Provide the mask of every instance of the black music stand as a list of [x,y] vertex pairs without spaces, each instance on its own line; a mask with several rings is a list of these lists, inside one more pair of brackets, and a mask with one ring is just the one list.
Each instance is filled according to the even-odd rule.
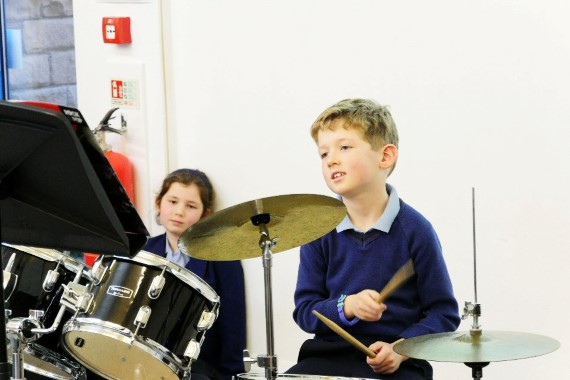
[[[0,242],[4,242],[65,250],[77,250],[133,257],[145,244],[149,234],[115,173],[78,110],[46,103],[2,102],[0,104]],[[4,294],[0,291],[0,379],[10,379],[10,367],[7,361]],[[0,284],[3,284],[3,271],[0,271]],[[3,268],[0,255],[0,269]]]

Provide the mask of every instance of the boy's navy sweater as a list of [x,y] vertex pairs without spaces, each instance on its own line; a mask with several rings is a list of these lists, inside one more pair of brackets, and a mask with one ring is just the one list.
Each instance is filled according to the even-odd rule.
[[[339,336],[312,314],[314,309],[338,324],[366,345],[379,340],[390,343],[400,338],[406,338],[433,333],[454,331],[459,325],[458,305],[453,293],[451,281],[443,258],[441,244],[430,222],[418,212],[400,199],[400,209],[388,232],[373,230],[363,233],[350,230],[339,232],[335,230],[316,240],[301,247],[299,271],[295,293],[295,308],[293,315],[296,322],[304,331],[315,334],[315,339],[332,340],[342,340]],[[378,322],[357,321],[352,327],[342,322],[337,305],[338,297],[357,293],[365,289],[381,290],[398,270],[410,257],[413,261],[416,274],[386,300],[387,309]]]

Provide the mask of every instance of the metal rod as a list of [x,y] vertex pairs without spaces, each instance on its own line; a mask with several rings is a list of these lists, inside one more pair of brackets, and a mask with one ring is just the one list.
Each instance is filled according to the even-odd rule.
[[272,290],[272,278],[271,274],[272,260],[272,254],[270,250],[269,244],[268,243],[264,249],[263,265],[264,269],[265,300],[266,312],[266,328],[267,338],[266,336],[268,356],[272,356],[274,353],[273,319]]
[[22,356],[23,351],[23,347],[21,342],[16,338],[11,337],[10,340],[12,348],[12,370],[13,374],[10,380],[26,380],[24,376],[24,371],[23,354]]
[[261,360],[265,370],[266,380],[276,380],[277,376],[277,359],[274,352],[274,336],[273,315],[272,292],[272,280],[271,276],[272,258],[272,254],[271,249],[275,242],[270,239],[265,223],[261,223],[259,226],[261,236],[260,239],[260,246],[263,250],[264,285],[265,287],[265,307],[266,329],[266,333],[267,353],[266,357]]
[[476,230],[475,207],[475,189],[473,186],[472,191],[472,203],[473,233],[473,251],[474,273],[474,301],[476,305],[478,301],[477,286],[477,264],[476,241]]
[[476,238],[476,229],[475,206],[475,189],[473,186],[472,191],[472,205],[473,227],[473,258],[474,280],[474,303],[472,313],[473,318],[473,322],[472,327],[470,332],[472,336],[480,336],[482,332],[481,327],[479,323],[479,317],[481,313],[481,309],[478,303],[477,276],[477,261]]

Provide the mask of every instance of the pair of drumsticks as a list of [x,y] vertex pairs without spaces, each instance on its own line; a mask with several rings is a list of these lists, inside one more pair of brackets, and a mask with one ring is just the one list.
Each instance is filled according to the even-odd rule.
[[[398,270],[382,290],[377,301],[378,303],[382,303],[387,298],[397,289],[407,281],[415,272],[412,260],[410,259]],[[315,310],[311,312],[318,317],[321,321],[349,343],[371,358],[376,358],[376,353],[367,347],[335,323]]]

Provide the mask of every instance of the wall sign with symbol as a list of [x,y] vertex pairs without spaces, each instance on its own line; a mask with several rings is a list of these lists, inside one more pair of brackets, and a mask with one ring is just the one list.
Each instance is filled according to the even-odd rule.
[[102,34],[104,43],[113,44],[132,44],[131,34],[131,30],[130,17],[104,17],[102,20]]
[[111,79],[110,84],[111,101],[111,105],[114,106],[132,108],[139,108],[139,86],[137,81],[133,80],[115,79]]

